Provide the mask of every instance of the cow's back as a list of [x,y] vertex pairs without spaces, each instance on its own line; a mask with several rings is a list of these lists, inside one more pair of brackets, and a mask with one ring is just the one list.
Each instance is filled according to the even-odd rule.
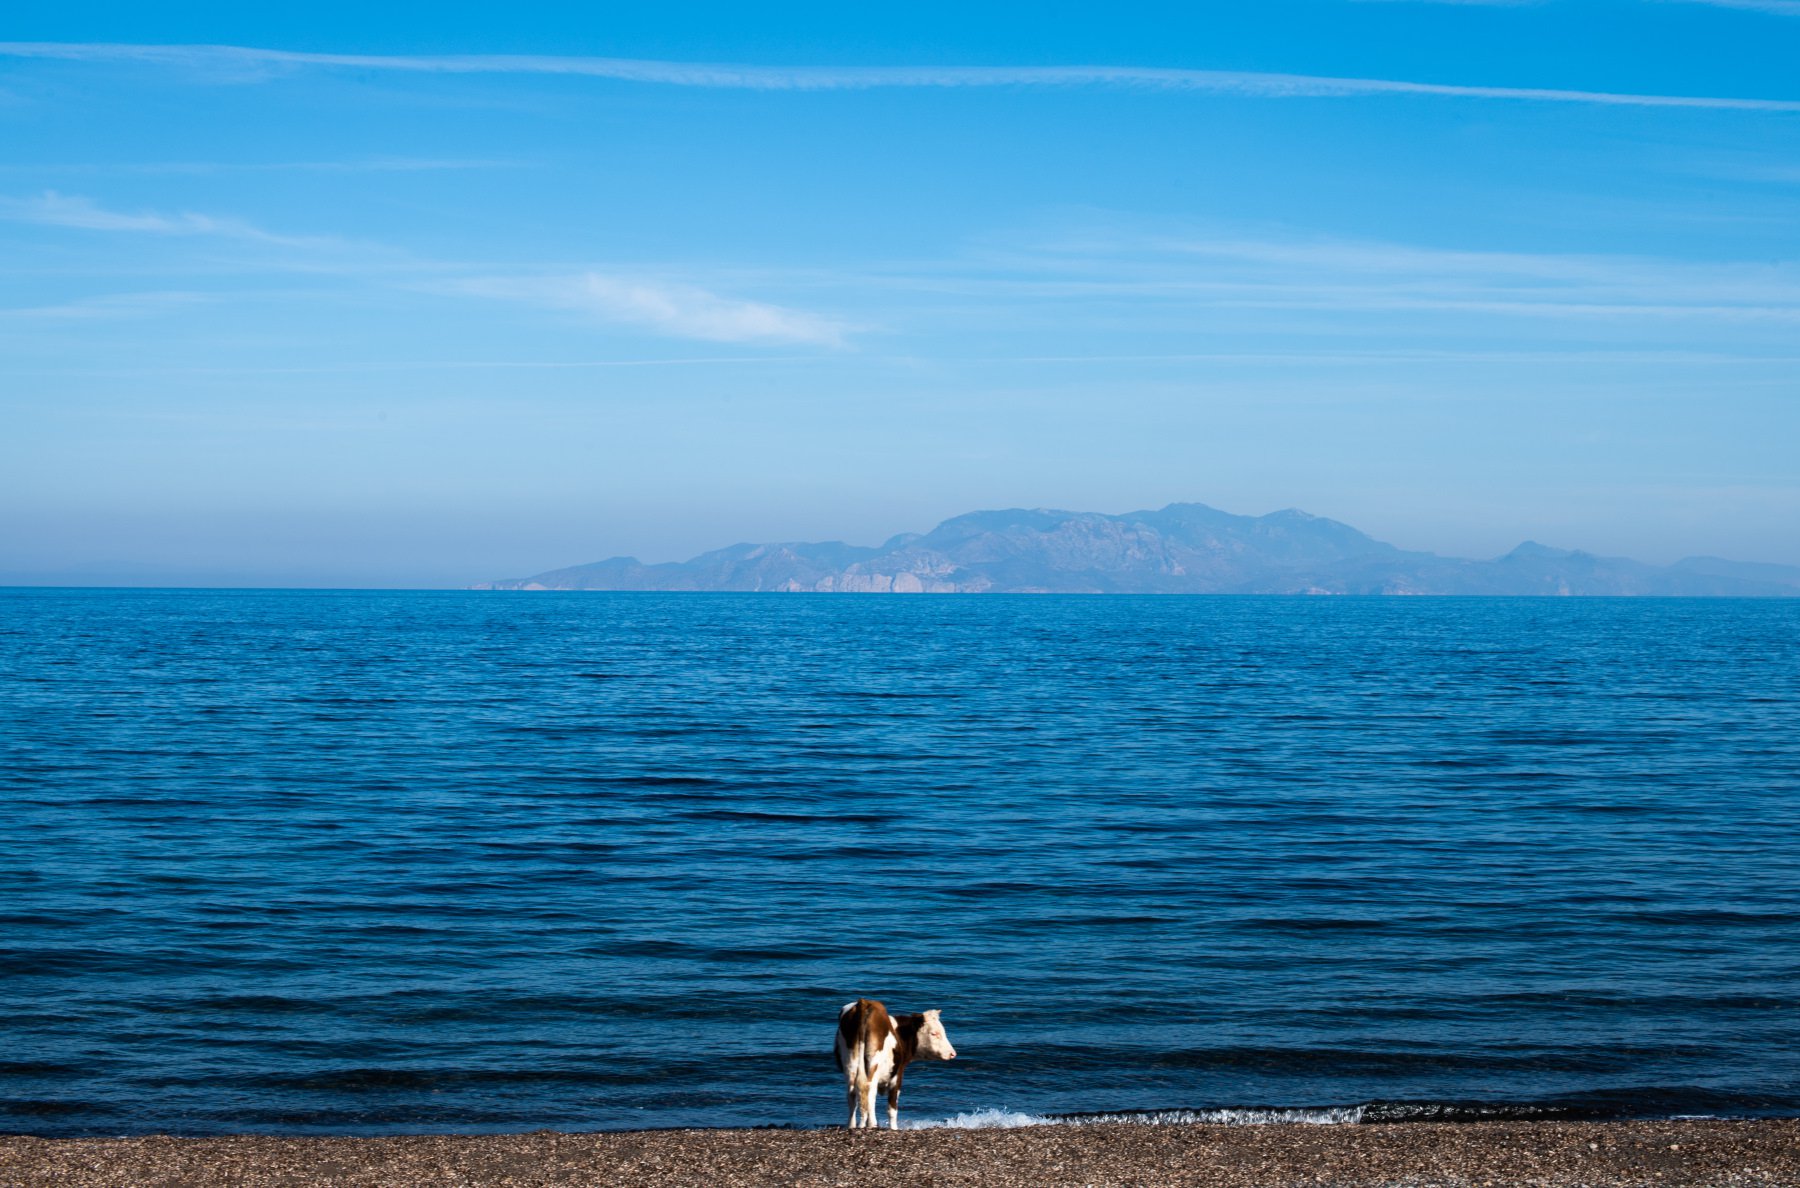
[[859,1073],[878,1083],[886,1081],[891,1073],[896,1040],[896,1029],[883,1004],[875,1000],[861,998],[841,1008],[835,1050],[839,1069],[854,1080]]

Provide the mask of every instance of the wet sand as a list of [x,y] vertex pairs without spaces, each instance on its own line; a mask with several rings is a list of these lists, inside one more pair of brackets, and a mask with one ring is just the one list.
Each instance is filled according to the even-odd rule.
[[0,1184],[8,1188],[151,1188],[175,1185],[296,1188],[306,1186],[644,1185],[1033,1185],[1205,1185],[1226,1188],[1313,1186],[1380,1188],[1666,1185],[1779,1185],[1800,1188],[1800,1119],[1583,1123],[1532,1122],[1315,1126],[1127,1125],[1044,1126],[1005,1130],[885,1132],[729,1130],[358,1138],[278,1137],[67,1139],[0,1137]]

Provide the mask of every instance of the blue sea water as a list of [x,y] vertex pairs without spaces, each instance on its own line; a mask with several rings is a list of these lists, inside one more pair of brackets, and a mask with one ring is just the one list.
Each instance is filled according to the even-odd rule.
[[452,1131],[838,1123],[844,1102],[829,1050],[838,1006],[858,994],[942,1011],[962,1058],[909,1075],[903,1117],[1257,1107],[1364,1107],[1322,1117],[1800,1112],[1800,603],[1782,601],[974,597],[0,590],[0,1129],[43,1134]]

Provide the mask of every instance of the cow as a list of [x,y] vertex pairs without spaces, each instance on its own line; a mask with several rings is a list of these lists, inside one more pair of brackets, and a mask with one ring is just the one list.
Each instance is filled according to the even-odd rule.
[[914,1059],[952,1060],[957,1055],[946,1034],[938,1010],[890,1017],[882,1002],[861,998],[841,1008],[835,1045],[838,1068],[845,1075],[850,1128],[879,1128],[875,1116],[875,1094],[884,1088],[887,1095],[889,1129],[897,1129],[898,1104],[905,1068]]

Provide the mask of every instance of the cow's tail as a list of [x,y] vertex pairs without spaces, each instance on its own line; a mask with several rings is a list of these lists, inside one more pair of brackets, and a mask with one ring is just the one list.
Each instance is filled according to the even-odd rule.
[[849,1061],[852,1079],[859,1090],[871,1074],[866,1057],[866,1042],[859,1036],[853,1046]]
[[853,1055],[854,1067],[860,1070],[859,1083],[874,1078],[878,1051],[870,1042],[870,1005],[865,999],[857,1002],[855,1041]]

